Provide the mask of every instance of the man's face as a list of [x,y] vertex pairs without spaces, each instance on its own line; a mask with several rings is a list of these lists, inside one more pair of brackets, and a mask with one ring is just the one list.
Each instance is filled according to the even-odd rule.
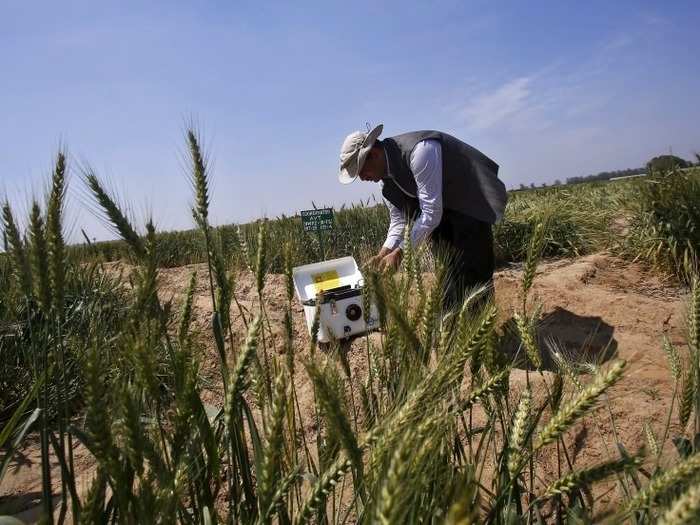
[[382,149],[375,146],[370,151],[365,161],[363,166],[358,175],[361,180],[364,181],[379,182],[384,177],[385,167],[385,161]]

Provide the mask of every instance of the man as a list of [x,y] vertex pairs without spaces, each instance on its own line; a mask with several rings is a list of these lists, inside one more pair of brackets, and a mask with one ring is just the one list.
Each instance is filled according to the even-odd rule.
[[475,286],[492,283],[494,263],[492,224],[502,218],[507,198],[504,184],[497,177],[498,165],[476,149],[445,133],[434,131],[418,131],[378,140],[384,127],[380,124],[367,133],[357,131],[347,136],[341,147],[339,181],[346,185],[358,178],[363,181],[380,182],[390,213],[390,225],[385,243],[379,252],[371,261],[382,269],[395,268],[400,264],[404,248],[403,232],[408,219],[415,221],[411,231],[411,242],[415,245],[429,238],[435,251],[446,247],[450,252],[447,284],[444,303],[446,307],[461,304],[467,291]]

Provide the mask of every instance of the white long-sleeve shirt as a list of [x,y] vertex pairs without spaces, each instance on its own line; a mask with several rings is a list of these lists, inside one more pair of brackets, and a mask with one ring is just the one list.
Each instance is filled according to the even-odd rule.
[[[425,240],[428,236],[439,224],[442,218],[443,210],[442,187],[442,151],[440,141],[432,139],[418,142],[411,153],[410,160],[410,169],[415,179],[417,187],[417,197],[421,211],[411,230],[411,241],[414,246]],[[387,201],[390,214],[390,223],[384,247],[391,250],[399,247],[403,248],[404,239],[403,237],[407,219],[403,211]]]

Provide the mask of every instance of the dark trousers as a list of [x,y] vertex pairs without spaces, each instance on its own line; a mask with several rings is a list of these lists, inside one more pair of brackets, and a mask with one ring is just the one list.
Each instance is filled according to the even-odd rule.
[[440,223],[431,235],[433,252],[438,257],[446,257],[447,267],[448,272],[443,299],[443,309],[449,309],[455,307],[461,307],[467,293],[474,288],[486,284],[490,285],[490,293],[485,295],[475,304],[475,308],[482,306],[492,294],[493,275],[495,262],[494,257],[493,236],[491,224],[483,222],[458,212],[445,209]]

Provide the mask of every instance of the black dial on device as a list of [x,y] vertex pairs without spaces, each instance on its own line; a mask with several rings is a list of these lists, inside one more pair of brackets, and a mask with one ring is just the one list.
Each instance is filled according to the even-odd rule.
[[356,304],[350,304],[346,309],[346,315],[349,320],[354,321],[359,320],[362,315],[362,310],[360,306]]

